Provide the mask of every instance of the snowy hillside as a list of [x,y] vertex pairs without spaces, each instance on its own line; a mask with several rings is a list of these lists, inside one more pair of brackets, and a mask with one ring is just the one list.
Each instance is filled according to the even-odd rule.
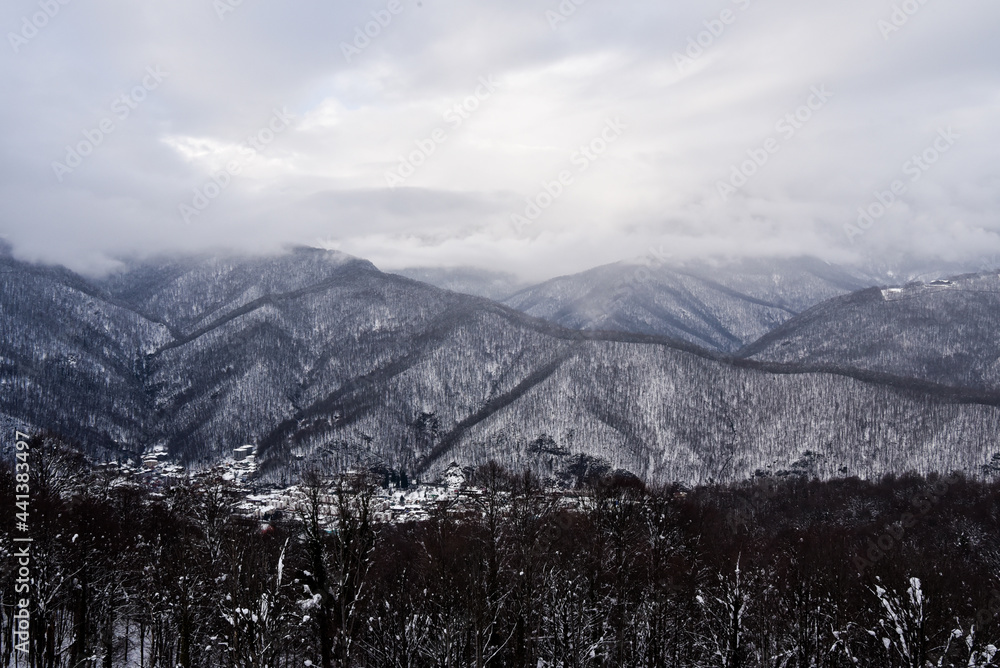
[[[36,429],[50,429],[77,438],[96,454],[141,453],[160,446],[188,465],[208,464],[243,444],[256,444],[262,471],[276,477],[314,460],[333,470],[370,463],[434,474],[451,462],[476,464],[492,458],[512,467],[526,465],[544,475],[558,474],[580,461],[599,461],[653,480],[705,481],[744,478],[760,470],[786,471],[807,468],[821,474],[875,476],[885,471],[975,469],[989,458],[1000,415],[993,394],[961,396],[848,369],[821,374],[802,367],[726,358],[683,342],[639,334],[583,332],[559,327],[491,302],[378,271],[370,263],[334,253],[303,249],[272,258],[193,259],[136,265],[104,281],[88,282],[66,271],[37,268],[6,260],[0,381],[18,391],[4,393],[0,412]],[[801,286],[791,289],[782,309],[796,305]]]
[[745,349],[741,355],[751,359],[805,366],[820,366],[873,371],[953,386],[992,391],[1000,390],[1000,276],[994,272],[910,284],[900,288],[872,289],[824,303],[793,319]]
[[625,331],[673,337],[710,349],[733,352],[762,336],[795,315],[822,301],[879,283],[869,273],[835,267],[814,259],[801,258],[792,260],[746,260],[718,265],[705,262],[690,262],[682,264],[640,264],[620,263],[599,267],[579,274],[558,278],[524,290],[504,301],[508,306],[573,329]]

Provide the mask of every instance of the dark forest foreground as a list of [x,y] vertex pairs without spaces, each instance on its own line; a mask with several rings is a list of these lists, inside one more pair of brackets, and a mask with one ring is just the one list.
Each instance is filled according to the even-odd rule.
[[476,470],[469,482],[476,490],[471,506],[438,505],[427,522],[388,524],[375,522],[376,478],[357,474],[330,481],[309,475],[300,489],[295,512],[262,520],[238,513],[239,492],[208,478],[155,491],[121,474],[91,469],[80,455],[53,440],[32,442],[30,522],[32,583],[20,594],[15,542],[15,472],[9,460],[0,471],[0,494],[11,510],[3,513],[2,634],[0,656],[5,665],[30,665],[14,646],[17,603],[28,596],[31,666],[562,666],[876,666],[1000,666],[994,645],[1000,644],[1000,483],[955,476],[892,476],[879,481],[767,478],[732,486],[650,489],[628,476],[589,480],[577,491],[553,493],[528,474],[512,474],[491,463]]

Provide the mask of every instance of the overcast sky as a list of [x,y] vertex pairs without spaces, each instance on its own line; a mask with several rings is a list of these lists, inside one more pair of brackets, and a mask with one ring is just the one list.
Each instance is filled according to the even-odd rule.
[[[113,256],[222,248],[258,251],[293,243],[323,245],[370,259],[381,267],[473,265],[505,269],[540,278],[630,257],[815,254],[833,260],[903,254],[950,259],[1000,252],[1000,29],[1000,4],[993,0],[739,0],[640,2],[616,0],[327,2],[312,0],[5,0],[0,11],[4,42],[0,47],[0,232],[23,258],[63,263],[85,272],[107,267]],[[873,215],[858,222],[860,206]]]

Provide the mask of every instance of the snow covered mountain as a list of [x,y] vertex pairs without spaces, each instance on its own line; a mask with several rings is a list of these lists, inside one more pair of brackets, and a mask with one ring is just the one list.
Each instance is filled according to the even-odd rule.
[[149,397],[144,390],[141,373],[144,356],[171,339],[169,331],[161,324],[142,316],[78,276],[63,269],[30,265],[0,254],[0,387],[0,421],[5,427],[26,426],[69,433],[94,448],[107,447],[116,450],[146,439],[145,417],[151,414]]
[[[325,251],[300,249],[280,256],[261,258],[198,258],[138,264],[102,281],[88,281],[67,271],[2,259],[0,354],[1,412],[11,424],[58,431],[78,439],[97,455],[136,454],[159,445],[187,464],[213,460],[246,443],[256,444],[265,470],[274,477],[286,475],[302,459],[335,467],[377,464],[404,467],[420,475],[441,472],[450,462],[475,463],[493,458],[510,467],[529,466],[546,476],[597,461],[654,480],[702,481],[742,478],[762,469],[873,476],[886,471],[975,469],[990,457],[1000,419],[1000,399],[990,393],[961,395],[899,378],[881,378],[845,367],[828,373],[767,361],[735,359],[676,340],[651,335],[570,330],[486,300],[380,272],[368,262]],[[786,307],[797,292],[789,286]]]
[[952,386],[1000,392],[1000,276],[995,271],[907,285],[899,288],[869,289],[823,303],[790,320],[740,352],[743,357],[804,367],[864,370]]
[[573,329],[623,331],[667,336],[719,351],[734,352],[757,339],[795,315],[825,300],[878,284],[879,280],[870,273],[836,267],[811,257],[787,260],[746,260],[723,264],[692,262],[677,265],[620,263],[602,266],[582,273],[553,279],[515,294],[503,302],[513,308]]

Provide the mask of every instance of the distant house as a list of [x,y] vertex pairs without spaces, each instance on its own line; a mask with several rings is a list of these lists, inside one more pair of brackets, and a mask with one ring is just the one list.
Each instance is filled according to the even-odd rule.
[[145,453],[142,457],[143,466],[147,469],[154,469],[162,463],[166,463],[169,459],[168,453],[164,450],[160,448],[157,448],[152,451]]
[[254,445],[244,445],[234,450],[234,461],[241,461],[245,460],[249,456],[254,455],[256,449]]

